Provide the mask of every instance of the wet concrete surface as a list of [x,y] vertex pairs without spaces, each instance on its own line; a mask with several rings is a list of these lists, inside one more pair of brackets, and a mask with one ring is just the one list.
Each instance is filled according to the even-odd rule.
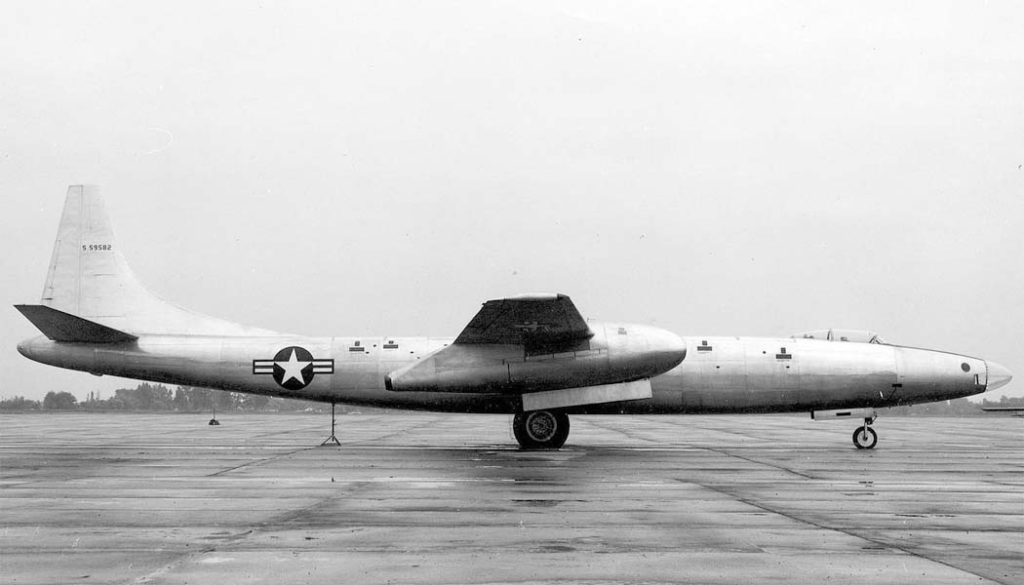
[[1024,583],[1024,418],[883,418],[878,421],[879,447],[860,452],[851,445],[854,422],[814,422],[799,416],[575,417],[567,448],[557,452],[517,451],[507,416],[416,414],[339,416],[340,447],[317,447],[329,428],[328,415],[222,415],[219,428],[205,425],[208,415],[0,415],[0,580],[4,583],[726,583]]

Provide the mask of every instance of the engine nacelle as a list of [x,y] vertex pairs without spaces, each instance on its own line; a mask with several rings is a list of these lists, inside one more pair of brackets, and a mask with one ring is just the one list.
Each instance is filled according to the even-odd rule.
[[604,385],[643,379],[659,375],[677,366],[686,356],[686,344],[675,334],[658,328],[636,325],[591,324],[592,337],[558,349],[557,353],[542,353],[528,354],[523,345],[477,344],[453,344],[409,366],[392,372],[385,380],[388,391],[410,391],[477,393],[521,393],[564,388]]

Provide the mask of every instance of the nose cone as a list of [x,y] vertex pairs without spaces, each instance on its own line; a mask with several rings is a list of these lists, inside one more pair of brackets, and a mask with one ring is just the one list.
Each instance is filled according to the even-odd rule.
[[1000,388],[1008,384],[1011,380],[1013,376],[1009,370],[996,362],[986,361],[987,371],[987,381],[986,390],[992,390]]

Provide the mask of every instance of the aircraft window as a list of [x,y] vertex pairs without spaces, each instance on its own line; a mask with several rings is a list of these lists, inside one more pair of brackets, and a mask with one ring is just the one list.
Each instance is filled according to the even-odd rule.
[[961,369],[965,372],[969,372],[970,370],[971,369],[969,364],[965,362],[961,364]]

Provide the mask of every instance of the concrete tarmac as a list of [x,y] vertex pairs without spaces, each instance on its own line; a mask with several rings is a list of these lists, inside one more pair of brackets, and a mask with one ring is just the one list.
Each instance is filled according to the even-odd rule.
[[221,415],[222,426],[206,426],[207,415],[34,414],[0,416],[0,582],[5,583],[210,583],[521,583],[923,583],[1024,583],[1024,419],[999,416],[988,418],[879,418],[879,447],[860,452],[850,443],[855,422],[814,422],[803,416],[575,416],[567,447],[557,452],[517,451],[507,416],[416,414],[338,416],[341,447],[317,447],[329,430],[328,415]]

